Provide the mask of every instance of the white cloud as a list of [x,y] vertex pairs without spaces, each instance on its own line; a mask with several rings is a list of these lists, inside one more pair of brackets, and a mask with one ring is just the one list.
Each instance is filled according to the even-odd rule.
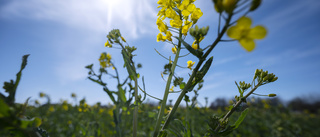
[[[121,33],[127,40],[139,38],[139,36],[144,36],[147,34],[155,34],[157,30],[155,22],[156,20],[156,2],[147,0],[131,1],[133,0],[96,0],[92,1],[84,0],[55,0],[51,1],[45,0],[17,0],[8,2],[8,3],[0,9],[0,18],[7,19],[12,19],[19,20],[23,25],[23,20],[32,20],[36,23],[43,23],[52,22],[72,29],[71,30],[82,30],[84,31],[69,32],[70,30],[65,30],[66,32],[60,31],[52,36],[59,36],[63,35],[62,39],[52,39],[51,41],[47,41],[47,46],[51,46],[52,52],[57,56],[56,61],[55,72],[59,79],[59,82],[65,84],[69,82],[85,79],[87,73],[84,66],[92,62],[92,58],[98,56],[97,51],[102,49],[97,46],[106,33],[115,28],[120,29]],[[101,46],[104,45],[102,41]]]
[[155,1],[143,0],[136,1],[128,0],[96,0],[92,1],[82,0],[56,0],[52,1],[42,0],[17,0],[8,3],[7,5],[3,7],[1,11],[0,18],[14,18],[19,17],[38,20],[40,21],[47,20],[82,29],[87,29],[105,33],[105,32],[110,30],[114,28],[119,28],[125,36],[129,37],[138,38],[139,35],[153,32],[156,28],[155,23],[156,17],[156,13],[155,9],[156,5],[150,4]]

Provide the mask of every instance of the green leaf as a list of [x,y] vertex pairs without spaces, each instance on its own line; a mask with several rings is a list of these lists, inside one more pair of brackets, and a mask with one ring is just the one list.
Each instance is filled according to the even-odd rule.
[[167,137],[168,133],[165,131],[160,131],[159,136],[160,137]]
[[195,81],[191,87],[192,87],[191,91],[193,89],[195,85],[201,81],[208,71],[212,63],[213,59],[213,57],[210,57],[206,62],[202,68],[201,68],[199,72],[197,72],[195,79]]
[[39,118],[35,117],[36,118],[28,119],[21,119],[21,122],[20,127],[23,128],[35,127],[39,127],[40,126],[42,122],[40,121],[43,121]]
[[133,67],[130,62],[131,62],[131,60],[129,56],[128,56],[126,51],[123,49],[122,52],[123,57],[125,64],[124,64],[127,69],[128,73],[129,73],[129,77],[133,80],[137,78],[136,72],[135,71]]
[[209,69],[211,65],[213,60],[213,56],[209,58],[199,72],[200,72],[202,76],[201,80],[205,74],[206,76],[206,74]]
[[226,136],[230,134],[234,129],[230,126],[228,125],[226,128],[219,132],[219,135],[224,136]]
[[94,79],[90,77],[87,78],[94,82],[100,84],[98,85],[106,86],[106,83],[103,83],[102,81]]
[[125,95],[125,91],[123,90],[121,86],[118,86],[118,88],[119,96],[122,102],[126,102],[127,100]]
[[93,64],[91,64],[86,66],[84,67],[91,70],[93,66]]
[[199,58],[201,58],[201,57],[203,54],[203,52],[198,50],[193,49],[190,45],[180,38],[176,36],[173,36],[180,41],[181,43],[182,41],[182,43],[189,52]]
[[8,117],[9,115],[9,107],[1,97],[0,100],[0,118],[4,117]]
[[248,108],[246,108],[241,114],[237,121],[236,121],[234,125],[232,125],[233,129],[237,129],[242,122],[246,116],[248,111]]
[[[104,89],[103,87],[103,89],[108,95],[114,104],[116,104],[116,101],[113,95],[112,94],[113,92],[109,90],[109,89],[105,87]],[[115,94],[117,93],[115,92],[114,92]]]
[[183,79],[182,77],[176,77],[173,82],[174,86],[180,85],[182,83]]

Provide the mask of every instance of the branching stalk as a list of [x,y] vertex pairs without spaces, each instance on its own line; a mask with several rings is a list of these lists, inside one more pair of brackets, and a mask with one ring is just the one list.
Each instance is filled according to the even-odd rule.
[[[178,60],[181,48],[181,41],[178,42],[177,50],[174,61],[173,62],[170,73],[169,74],[166,85],[165,92],[163,98],[162,102],[161,100],[161,105],[158,115],[155,129],[154,136],[155,137],[159,134],[160,127],[161,121],[162,123],[162,118],[164,114],[164,112],[166,105],[167,99],[169,92],[170,86],[175,69],[177,65]],[[182,37],[182,34],[180,30],[179,38],[180,37]]]
[[162,126],[162,130],[166,129],[168,126],[173,117],[173,115],[177,109],[181,102],[183,98],[192,84],[192,82],[195,77],[197,73],[200,68],[200,67],[205,60],[206,58],[218,43],[219,42],[226,31],[229,25],[230,21],[232,17],[232,15],[229,15],[226,21],[226,23],[221,32],[205,54],[200,58],[198,63],[194,70],[193,70],[192,74],[189,79],[186,85],[183,90],[180,94],[173,107],[169,114],[169,115],[165,122],[163,128]]
[[[223,118],[222,121],[224,121],[233,114],[233,113],[242,102],[247,98],[260,86],[261,86],[262,82],[260,82],[253,88],[252,88],[250,92],[246,94],[243,98],[239,99],[230,111],[228,112],[227,113]],[[219,131],[221,127],[220,124],[219,124],[215,130],[215,132],[218,132]]]

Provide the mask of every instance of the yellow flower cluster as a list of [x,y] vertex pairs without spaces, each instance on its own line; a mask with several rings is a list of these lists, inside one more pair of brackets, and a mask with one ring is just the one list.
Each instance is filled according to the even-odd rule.
[[172,33],[168,30],[168,26],[164,21],[167,17],[170,21],[170,26],[177,29],[181,30],[182,34],[186,36],[189,29],[192,25],[196,23],[199,18],[203,15],[202,11],[194,5],[195,0],[159,0],[158,2],[159,6],[157,7],[162,9],[158,12],[158,18],[156,22],[157,25],[160,32],[157,36],[157,41],[164,41],[169,40],[167,41],[172,41]]
[[112,66],[111,61],[111,54],[107,53],[103,52],[105,53],[101,53],[100,59],[99,57],[100,66],[103,68],[111,67]]
[[89,111],[90,106],[85,102],[80,102],[80,105],[78,109],[79,112],[85,112]]

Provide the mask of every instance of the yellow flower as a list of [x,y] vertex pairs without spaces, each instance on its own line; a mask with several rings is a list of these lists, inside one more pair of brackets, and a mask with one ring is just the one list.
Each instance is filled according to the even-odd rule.
[[196,40],[195,40],[192,45],[192,48],[196,50],[200,48],[199,47],[196,43]]
[[168,28],[167,25],[164,24],[162,20],[158,18],[156,23],[160,32],[166,32]]
[[180,18],[181,17],[176,16],[174,19],[170,20],[170,24],[171,26],[179,29],[182,25],[183,22],[182,21]]
[[262,39],[266,36],[267,32],[267,31],[264,27],[259,25],[252,28],[251,27],[252,22],[250,18],[246,17],[241,17],[237,22],[237,24],[236,25],[231,27],[227,30],[227,34],[230,38],[238,40],[241,46],[246,50],[250,52],[251,51],[255,48],[254,38],[255,39]]
[[100,65],[102,68],[111,67],[112,66],[111,61],[111,57],[112,59],[111,54],[107,53],[101,53],[101,55],[99,59]]
[[50,113],[51,112],[55,111],[54,107],[52,106],[50,106],[49,109]]
[[191,4],[189,0],[184,0],[178,8],[182,11],[183,12],[181,12],[183,16],[188,16],[193,12],[196,7],[192,2]]
[[107,56],[107,60],[111,60],[111,54],[107,53],[107,54],[106,58]]
[[108,47],[111,48],[112,46],[109,42],[108,40],[107,42],[106,42],[104,47]]
[[66,104],[64,104],[63,103],[62,108],[67,111],[68,109],[68,105]]
[[192,25],[192,22],[188,21],[187,19],[184,23],[186,24],[182,27],[182,34],[184,34],[186,36],[189,29]]
[[170,89],[170,91],[174,91],[174,87],[173,85]]
[[169,31],[167,31],[166,34],[166,38],[168,41],[172,41],[172,37],[171,39],[172,36],[172,33]]
[[173,55],[174,54],[176,54],[177,50],[176,46],[172,48]]
[[188,68],[191,70],[193,69],[191,67],[196,63],[190,60],[186,63],[188,64],[187,67]]
[[174,17],[178,16],[176,12],[171,8],[168,8],[165,12],[165,16],[169,18],[176,18]]
[[161,41],[165,41],[166,39],[166,37],[161,34],[163,33],[159,33],[157,36],[157,42]]
[[192,14],[191,15],[191,19],[195,24],[199,18],[203,15],[203,13],[200,8],[196,8]]
[[98,113],[101,114],[105,111],[104,110],[100,108]]

